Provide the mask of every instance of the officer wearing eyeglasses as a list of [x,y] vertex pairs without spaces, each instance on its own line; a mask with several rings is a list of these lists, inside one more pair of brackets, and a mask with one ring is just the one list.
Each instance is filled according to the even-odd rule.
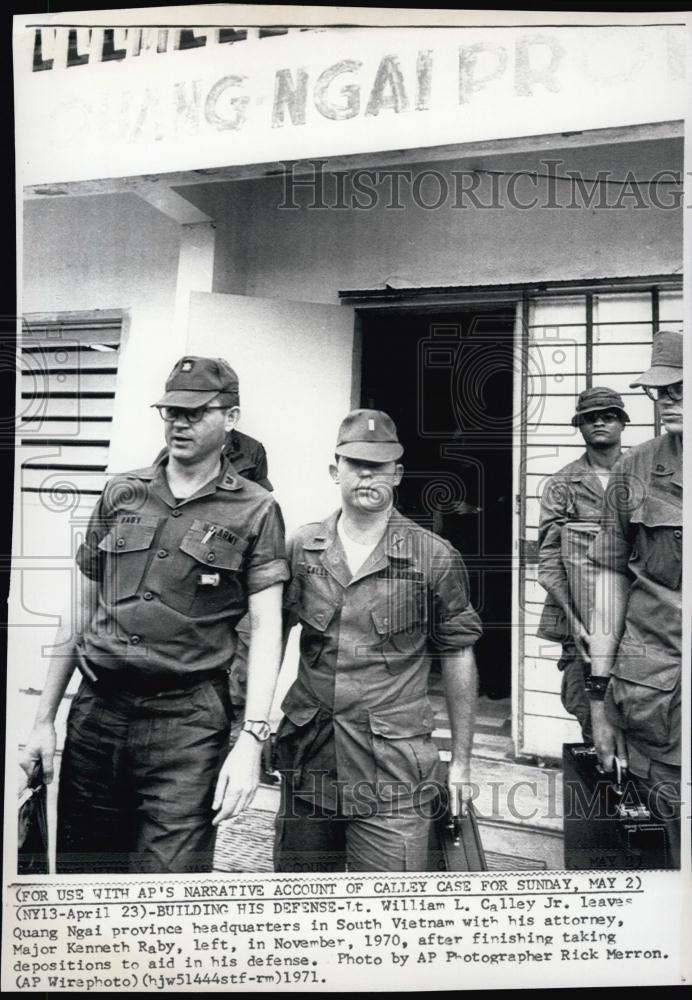
[[[234,426],[226,433],[222,453],[229,461],[239,475],[271,491],[273,487],[268,475],[268,461],[265,448],[260,441],[240,431]],[[229,688],[234,709],[242,709],[245,703],[247,680],[247,659],[250,631],[249,619],[245,617],[236,625],[237,641],[234,657],[229,669]],[[167,455],[167,448],[163,447],[155,459],[156,463]],[[235,399],[239,402],[238,382],[236,377]]]
[[681,651],[683,361],[683,334],[662,330],[654,336],[650,368],[631,383],[632,387],[641,386],[654,402],[665,433],[629,450],[614,467],[604,504],[603,530],[595,541],[590,557],[601,570],[596,585],[594,629],[590,644],[592,673],[589,684],[594,741],[601,765],[611,772],[615,755],[629,769],[654,817],[667,823],[671,861],[680,866]]
[[538,631],[539,637],[562,644],[562,654],[557,666],[561,673],[561,700],[566,711],[578,719],[585,744],[592,742],[590,708],[584,687],[585,679],[590,674],[588,644],[589,620],[593,605],[593,567],[586,559],[586,553],[600,525],[604,494],[611,470],[621,454],[621,434],[629,418],[620,395],[608,387],[593,387],[583,391],[579,396],[572,424],[579,429],[586,446],[585,452],[550,478],[542,492],[539,527],[539,582],[548,593]]
[[[236,474],[222,454],[225,437],[239,417],[236,373],[222,359],[188,356],[177,362],[156,405],[164,421],[167,453],[152,466],[112,478],[97,503],[77,556],[83,583],[83,598],[74,622],[58,638],[35,724],[24,755],[27,769],[40,757],[48,780],[52,777],[55,742],[54,716],[76,665],[84,677],[70,709],[59,781],[57,859],[59,872],[92,871],[182,872],[211,870],[215,825],[248,807],[258,785],[262,747],[269,735],[268,716],[280,660],[282,583],[288,576],[281,511],[270,493]],[[245,724],[231,753],[227,749],[231,715],[226,669],[236,645],[235,625],[249,609],[251,627]]]

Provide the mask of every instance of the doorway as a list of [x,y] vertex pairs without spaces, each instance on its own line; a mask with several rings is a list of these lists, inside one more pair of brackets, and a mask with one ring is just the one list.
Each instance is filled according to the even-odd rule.
[[505,699],[511,691],[512,523],[512,457],[515,306],[511,303],[501,307],[461,311],[364,310],[359,312],[362,336],[361,406],[385,410],[395,420],[404,449],[405,476],[397,492],[396,507],[404,514],[450,541],[463,555],[469,575],[471,598],[483,621],[484,633],[476,648],[481,693],[492,699]]

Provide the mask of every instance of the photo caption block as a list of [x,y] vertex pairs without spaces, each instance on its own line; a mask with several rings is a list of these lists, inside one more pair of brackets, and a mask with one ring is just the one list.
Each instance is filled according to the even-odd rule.
[[14,882],[6,893],[3,951],[3,990],[29,992],[244,990],[303,990],[385,989],[395,983],[407,989],[565,985],[597,978],[599,984],[659,984],[684,982],[683,955],[682,880],[678,872],[573,873],[568,875],[467,873],[461,875],[192,878]]

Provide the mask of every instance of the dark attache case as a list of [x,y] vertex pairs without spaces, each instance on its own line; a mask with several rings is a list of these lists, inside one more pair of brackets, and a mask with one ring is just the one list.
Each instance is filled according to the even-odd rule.
[[434,804],[435,808],[429,841],[429,871],[487,871],[487,865],[473,804],[468,802],[465,816],[453,817],[449,807],[449,800],[446,786],[441,786],[439,797]]
[[581,744],[563,744],[564,855],[566,869],[598,870],[639,869],[662,869],[671,867],[665,824],[654,818],[643,800],[633,780],[625,774],[603,772],[599,765],[595,749]]
[[47,874],[49,870],[48,861],[49,846],[48,837],[47,792],[43,777],[42,764],[38,760],[25,787],[20,793],[18,807],[18,874]]

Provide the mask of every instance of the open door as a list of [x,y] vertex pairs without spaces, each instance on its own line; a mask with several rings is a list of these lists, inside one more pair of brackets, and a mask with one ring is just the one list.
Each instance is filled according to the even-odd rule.
[[513,351],[516,308],[511,304],[494,308],[434,311],[376,309],[360,313],[362,336],[362,406],[386,410],[395,420],[404,449],[404,478],[397,490],[397,508],[405,515],[448,540],[463,556],[469,576],[471,601],[483,620],[484,634],[475,648],[481,693],[494,700],[509,699],[511,678],[512,515]]
[[[187,353],[225,357],[238,373],[240,382],[241,430],[262,441],[267,451],[270,478],[283,511],[289,533],[302,523],[325,518],[340,502],[327,468],[332,460],[338,425],[354,404],[354,310],[347,306],[259,298],[226,294],[195,293],[191,294],[187,347]],[[359,383],[359,369],[355,381]]]

